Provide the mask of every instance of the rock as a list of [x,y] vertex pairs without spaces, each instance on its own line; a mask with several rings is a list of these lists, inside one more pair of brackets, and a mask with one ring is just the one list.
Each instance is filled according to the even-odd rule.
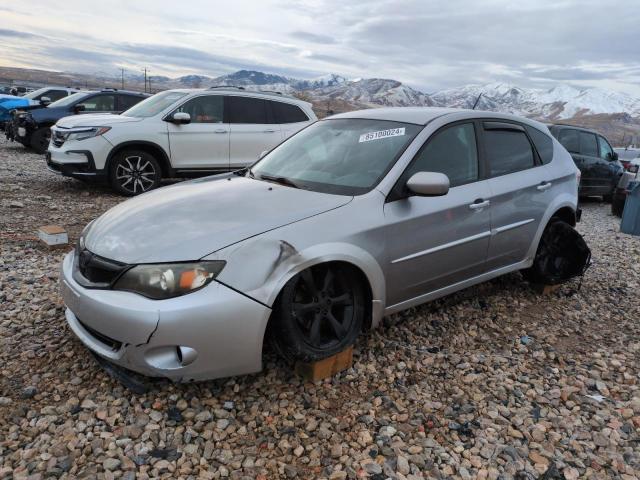
[[104,460],[102,464],[105,470],[112,471],[117,470],[120,465],[121,465],[121,461],[119,459],[113,458],[108,458]]
[[397,456],[397,472],[401,474],[407,476],[410,472],[410,466],[408,461],[405,457],[401,456]]
[[0,397],[0,406],[7,406],[11,404],[12,403],[12,399],[8,397]]
[[37,388],[34,386],[29,386],[25,388],[24,388],[21,395],[23,399],[30,399],[34,397],[37,393]]

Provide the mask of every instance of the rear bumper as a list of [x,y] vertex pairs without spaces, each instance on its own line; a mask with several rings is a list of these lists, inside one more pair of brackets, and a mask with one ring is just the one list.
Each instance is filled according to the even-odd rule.
[[262,347],[265,330],[271,309],[215,281],[197,292],[167,300],[152,300],[131,292],[84,288],[73,279],[73,251],[64,258],[60,280],[61,290],[66,307],[66,320],[73,333],[93,352],[119,366],[151,377],[164,377],[176,381],[204,380],[254,372],[262,369]]

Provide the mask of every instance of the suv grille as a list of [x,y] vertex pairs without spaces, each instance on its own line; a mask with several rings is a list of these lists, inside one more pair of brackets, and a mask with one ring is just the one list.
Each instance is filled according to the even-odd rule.
[[87,288],[110,288],[118,277],[129,267],[126,264],[103,258],[94,254],[86,249],[76,249],[74,274],[74,278],[78,283]]

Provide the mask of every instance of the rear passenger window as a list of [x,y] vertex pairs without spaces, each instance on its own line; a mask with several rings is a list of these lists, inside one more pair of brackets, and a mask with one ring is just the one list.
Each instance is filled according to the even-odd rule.
[[110,112],[115,111],[115,95],[96,95],[86,99],[77,105],[84,105],[84,112],[90,112],[94,111],[97,112]]
[[564,129],[560,131],[558,138],[559,142],[563,145],[568,152],[573,153],[580,153],[580,146],[578,132],[577,130],[569,129]]
[[478,160],[476,144],[475,129],[472,123],[451,126],[439,132],[429,139],[427,144],[418,154],[415,161],[409,167],[404,175],[406,181],[414,174],[421,171],[445,173],[449,178],[451,188],[478,180]]
[[598,157],[598,149],[597,140],[595,135],[587,132],[579,132],[580,140],[580,154],[587,156]]
[[67,96],[67,92],[66,91],[58,90],[54,90],[47,92],[42,96],[47,97],[52,101],[50,102],[54,102],[61,99],[66,97]]
[[526,129],[530,137],[534,144],[543,164],[550,163],[553,158],[553,142],[550,136],[533,127],[527,126]]
[[490,175],[494,177],[511,173],[530,168],[534,166],[534,157],[532,147],[527,137],[523,131],[501,130],[484,130],[485,149],[489,163]]
[[269,123],[267,120],[266,104],[265,100],[249,97],[232,96],[228,97],[229,113],[229,122],[237,124],[264,124]]
[[275,120],[275,123],[280,124],[303,122],[309,120],[306,115],[298,106],[276,101],[270,101],[271,106]]

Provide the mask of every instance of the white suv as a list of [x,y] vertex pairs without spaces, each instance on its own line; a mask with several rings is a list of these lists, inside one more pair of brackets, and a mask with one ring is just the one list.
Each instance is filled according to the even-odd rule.
[[136,105],[120,115],[102,114],[65,117],[53,126],[51,140],[47,153],[47,162],[50,169],[57,173],[83,180],[107,180],[115,190],[125,195],[136,195],[157,187],[163,177],[191,176],[209,172],[223,172],[238,169],[254,163],[263,151],[269,150],[317,119],[309,103],[273,92],[250,92],[238,87],[213,88],[205,90],[181,89],[161,92]]

